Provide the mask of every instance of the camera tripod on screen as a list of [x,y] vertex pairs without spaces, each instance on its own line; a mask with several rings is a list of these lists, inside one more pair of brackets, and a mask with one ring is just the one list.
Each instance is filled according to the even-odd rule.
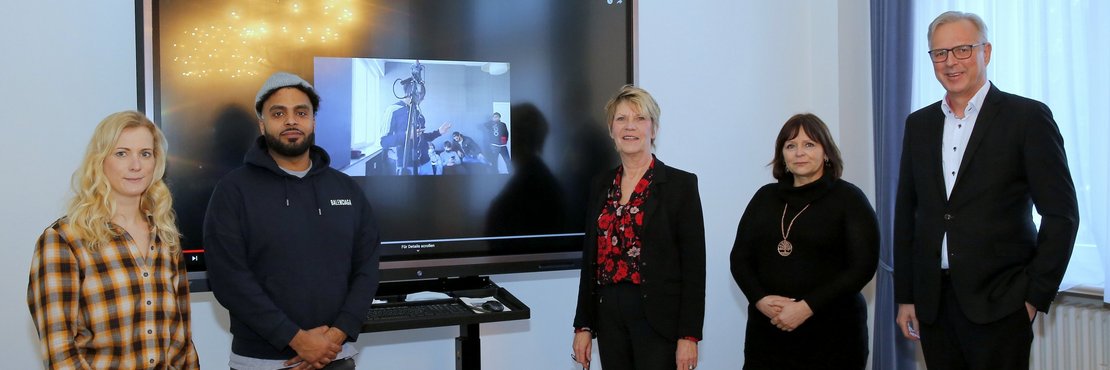
[[[381,144],[383,148],[387,148],[387,161],[386,167],[391,175],[419,175],[421,167],[430,161],[429,148],[431,142],[446,132],[452,125],[448,122],[443,123],[438,130],[426,131],[425,119],[421,111],[420,106],[426,94],[424,79],[424,66],[418,62],[411,67],[411,77],[395,80],[393,87],[394,94],[399,100],[387,109],[388,131],[381,137]],[[404,94],[398,94],[398,84],[402,86]]]
[[[420,110],[420,104],[427,93],[424,81],[424,66],[417,61],[411,68],[411,77],[395,80],[394,87],[394,95],[399,99],[407,101],[408,117],[405,130],[404,140],[397,154],[398,163],[396,167],[396,175],[416,174],[419,166],[420,151],[427,149],[418,147],[427,124]],[[399,82],[404,87],[405,96],[396,96],[396,86]]]

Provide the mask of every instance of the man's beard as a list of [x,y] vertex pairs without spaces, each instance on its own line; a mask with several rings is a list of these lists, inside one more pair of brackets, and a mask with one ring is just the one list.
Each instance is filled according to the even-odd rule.
[[310,147],[314,145],[315,134],[314,132],[308,135],[299,143],[289,143],[283,140],[278,136],[271,135],[268,131],[264,136],[267,147],[280,155],[287,157],[295,157],[304,154]]

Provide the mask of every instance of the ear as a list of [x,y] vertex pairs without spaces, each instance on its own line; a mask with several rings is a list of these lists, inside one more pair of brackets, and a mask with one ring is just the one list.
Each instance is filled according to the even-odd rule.
[[258,126],[260,135],[265,135],[265,124],[263,120],[259,118],[258,122]]
[[984,58],[984,66],[989,65],[991,57],[992,48],[992,44],[988,42],[984,46],[983,44]]

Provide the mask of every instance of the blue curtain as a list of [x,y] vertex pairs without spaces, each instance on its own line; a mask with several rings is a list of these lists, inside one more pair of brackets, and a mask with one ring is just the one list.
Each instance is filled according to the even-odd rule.
[[873,370],[911,370],[915,368],[915,343],[903,338],[895,322],[897,311],[893,289],[893,249],[892,240],[894,209],[905,117],[910,113],[912,69],[913,1],[871,0],[871,33],[874,131],[876,178],[876,210],[880,226],[881,238],[880,266],[877,275],[873,341]]

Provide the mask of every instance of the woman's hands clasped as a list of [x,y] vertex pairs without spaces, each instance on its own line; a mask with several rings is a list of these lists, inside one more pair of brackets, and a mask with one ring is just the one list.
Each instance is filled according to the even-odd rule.
[[794,299],[776,295],[768,295],[756,302],[756,308],[767,317],[771,319],[771,323],[781,330],[789,332],[794,330],[801,325],[810,317],[813,315],[813,311],[804,300],[795,301]]

